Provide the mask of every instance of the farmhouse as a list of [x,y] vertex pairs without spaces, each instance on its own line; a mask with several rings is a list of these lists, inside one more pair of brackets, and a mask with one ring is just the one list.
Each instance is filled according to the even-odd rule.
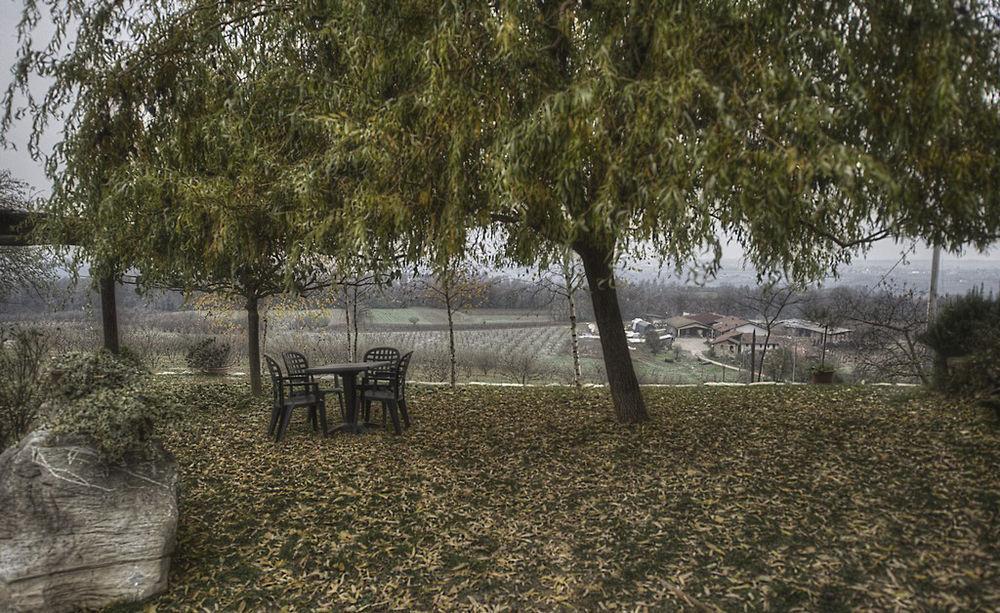
[[807,320],[799,319],[788,319],[780,321],[774,332],[794,337],[811,339],[814,344],[822,342],[825,332],[828,343],[838,343],[848,339],[852,330],[840,327],[825,327],[821,324]]
[[756,336],[751,332],[741,332],[737,330],[733,330],[708,341],[710,346],[715,347],[717,351],[723,351],[735,355],[739,355],[746,351],[750,351],[756,340],[756,349],[759,351],[765,348],[770,349],[778,348],[779,344],[777,337],[772,336],[765,345],[765,337],[758,333]]
[[766,334],[766,329],[759,325],[739,317],[727,316],[721,319],[712,325],[712,337],[716,338],[728,333],[735,331],[743,333],[751,333],[756,332],[758,336]]
[[706,324],[696,320],[689,316],[677,316],[666,319],[666,329],[677,338],[692,337],[709,337],[713,334],[711,324]]

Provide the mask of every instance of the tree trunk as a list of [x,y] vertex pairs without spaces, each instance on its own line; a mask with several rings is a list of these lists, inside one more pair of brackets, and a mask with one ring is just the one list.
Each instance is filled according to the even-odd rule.
[[358,318],[358,290],[357,286],[354,286],[352,303],[354,334],[352,355],[354,360],[357,360],[358,352],[359,323]]
[[581,369],[579,355],[579,348],[577,330],[577,320],[574,291],[571,287],[568,291],[569,314],[571,335],[571,342],[574,372],[574,383],[577,388],[581,388]]
[[756,361],[756,332],[754,329],[752,332],[751,346],[750,365],[750,383],[753,383],[755,379]]
[[932,261],[930,277],[930,285],[928,294],[927,309],[927,321],[928,327],[934,320],[937,313],[938,286],[941,252],[941,247],[938,245],[934,245],[932,255]]
[[347,335],[347,347],[348,361],[352,363],[355,359],[352,350],[352,342],[350,306],[350,297],[349,290],[345,290],[344,294],[345,298],[344,306],[345,322],[345,327]]
[[615,286],[614,273],[610,263],[610,252],[588,247],[578,247],[577,252],[581,257],[591,296],[595,318],[598,327],[609,386],[617,417],[620,422],[630,424],[647,420],[648,416],[629,352]]
[[445,302],[447,314],[449,339],[450,371],[450,385],[453,389],[456,385],[456,356],[454,335],[453,322],[453,313],[451,303],[450,295],[445,294]]
[[116,301],[116,280],[110,276],[102,276],[99,281],[99,287],[101,303],[103,342],[104,349],[114,354],[120,354]]
[[247,320],[248,355],[251,389],[252,395],[260,395],[262,391],[261,372],[260,340],[259,336],[260,330],[258,303],[258,299],[255,297],[248,297],[246,302]]
[[771,334],[771,329],[772,328],[768,327],[765,337],[765,341],[762,349],[760,363],[757,376],[757,381],[763,381],[762,377],[764,365],[768,348],[769,339]]

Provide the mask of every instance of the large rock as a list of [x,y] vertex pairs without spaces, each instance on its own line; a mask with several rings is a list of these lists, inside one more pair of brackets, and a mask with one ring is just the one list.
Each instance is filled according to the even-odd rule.
[[166,588],[170,556],[174,547],[178,509],[176,496],[177,466],[168,453],[160,451],[155,459],[112,468],[97,462],[94,452],[79,441],[55,440],[45,432],[38,430],[0,456],[0,612],[53,611],[100,607],[114,602],[142,600]]

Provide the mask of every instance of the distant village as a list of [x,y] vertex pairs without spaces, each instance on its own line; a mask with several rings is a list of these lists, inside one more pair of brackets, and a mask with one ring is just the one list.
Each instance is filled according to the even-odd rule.
[[685,313],[677,316],[663,317],[650,315],[632,320],[626,324],[626,334],[630,343],[635,344],[645,342],[651,331],[655,332],[666,348],[670,348],[676,339],[701,339],[708,348],[712,348],[719,354],[741,355],[745,352],[755,350],[807,345],[839,344],[849,339],[852,332],[849,328],[826,326],[817,322],[796,318],[784,319],[773,322],[770,326],[770,334],[766,322],[759,320],[750,320],[739,317],[714,313]]

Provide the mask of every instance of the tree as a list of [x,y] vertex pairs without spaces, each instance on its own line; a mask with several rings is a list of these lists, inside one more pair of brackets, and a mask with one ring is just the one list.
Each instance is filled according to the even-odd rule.
[[360,262],[355,261],[353,266],[348,273],[344,274],[337,280],[338,298],[343,307],[345,315],[345,327],[347,331],[348,356],[351,361],[357,360],[360,325],[360,318],[366,311],[364,304],[374,289],[382,287],[388,280],[375,273],[367,273],[362,271],[363,267]]
[[659,331],[654,328],[648,328],[644,336],[644,341],[647,347],[650,349],[651,353],[656,354],[663,348],[663,342],[659,335]]
[[[836,302],[825,309],[814,310],[809,314],[828,328],[838,321],[843,321],[854,327],[850,344],[854,372],[861,377],[887,381],[899,379],[920,381],[925,384],[929,382],[928,368],[929,358],[928,352],[918,339],[927,327],[926,299],[911,288],[897,288],[887,282],[878,287],[862,292],[840,293]],[[826,339],[824,335],[823,359],[825,360]]]
[[453,388],[456,384],[456,350],[454,332],[454,314],[458,311],[473,306],[480,300],[488,286],[488,282],[483,275],[473,271],[470,265],[457,261],[453,261],[440,268],[431,275],[416,278],[417,285],[427,297],[441,305],[446,310],[448,330],[450,367],[449,372],[449,383]]
[[[762,380],[764,365],[772,333],[785,309],[797,303],[796,288],[790,285],[778,286],[774,284],[768,284],[748,292],[744,298],[744,307],[759,317],[760,325],[766,331],[756,376],[757,381]],[[755,364],[751,363],[751,382],[754,382],[754,370]],[[756,346],[753,347],[755,353]]]
[[382,3],[339,19],[337,36],[361,45],[341,94],[352,101],[338,149],[364,161],[369,172],[351,188],[359,202],[393,202],[392,213],[370,212],[381,235],[396,233],[426,246],[420,250],[438,258],[464,249],[469,229],[486,227],[503,247],[503,257],[523,264],[552,258],[545,245],[570,247],[582,260],[598,326],[612,398],[621,422],[639,422],[647,416],[625,340],[615,284],[615,268],[623,256],[652,252],[679,268],[707,252],[709,273],[719,263],[722,234],[740,244],[758,271],[784,273],[797,282],[819,277],[878,238],[921,236],[954,250],[967,240],[979,246],[994,240],[1000,227],[997,148],[1000,137],[998,35],[992,3],[974,2],[959,7],[933,2],[810,2],[600,3],[554,0],[436,5]]
[[[86,132],[78,118],[109,116],[110,137],[89,139],[99,153],[129,151],[129,121],[118,121],[119,109],[152,101],[159,112],[186,83],[160,77],[174,73],[188,77],[191,58],[207,57],[242,33],[285,63],[285,88],[260,104],[293,125],[322,126],[325,138],[304,161],[295,195],[300,206],[288,218],[314,225],[309,238],[346,244],[353,253],[378,254],[401,247],[410,261],[430,260],[438,266],[465,253],[482,236],[500,246],[500,261],[546,265],[554,256],[551,244],[571,249],[582,258],[616,412],[620,422],[641,422],[647,415],[625,340],[614,272],[624,256],[657,255],[679,269],[707,254],[707,272],[717,269],[723,235],[738,243],[757,270],[801,281],[821,276],[880,237],[921,238],[952,252],[969,243],[982,249],[1000,234],[1000,129],[997,3],[992,0],[946,3],[931,0],[870,2],[711,2],[673,3],[528,0],[438,3],[398,2],[277,4],[194,2],[167,8],[155,0],[54,5],[57,31],[82,23],[75,45],[64,55],[59,46],[23,44],[15,86],[26,92],[29,74],[53,78],[51,93],[31,109],[44,118],[71,96],[77,96],[66,129],[69,141]],[[106,164],[86,160],[82,149],[64,169],[73,181],[105,176]],[[37,23],[33,1],[22,29]]]
[[48,231],[59,237],[70,233],[85,237],[79,256],[96,262],[117,277],[128,267],[139,270],[141,285],[216,293],[241,300],[247,314],[249,370],[253,393],[261,392],[259,301],[289,291],[299,294],[326,285],[325,264],[316,254],[304,252],[307,229],[287,221],[288,203],[295,200],[294,165],[316,148],[315,130],[290,124],[280,108],[266,102],[289,95],[281,76],[287,63],[275,63],[275,45],[260,40],[248,26],[216,41],[199,56],[184,57],[182,71],[171,56],[149,73],[130,70],[130,63],[139,60],[126,50],[111,53],[110,65],[81,91],[79,113],[57,154],[65,169],[56,179],[48,208],[51,213]]
[[539,356],[537,353],[529,351],[509,351],[504,355],[500,364],[502,371],[513,379],[513,381],[522,385],[526,385],[530,380],[541,372],[541,365]]
[[[4,232],[0,232],[0,262],[0,301],[19,289],[28,288],[39,290],[53,278],[53,260],[42,248],[16,245],[8,245],[4,243],[21,243],[12,237],[9,241],[2,240],[7,236]],[[6,169],[0,169],[0,216],[13,212],[23,212],[30,210],[29,186],[24,182],[17,179]],[[13,226],[17,223],[5,224]]]
[[579,351],[579,342],[577,330],[577,316],[576,295],[585,281],[585,277],[572,251],[567,249],[563,251],[562,256],[557,263],[539,275],[539,285],[553,298],[558,298],[566,301],[571,338],[571,349],[573,361],[574,379],[574,385],[579,389],[582,384],[582,379]]

